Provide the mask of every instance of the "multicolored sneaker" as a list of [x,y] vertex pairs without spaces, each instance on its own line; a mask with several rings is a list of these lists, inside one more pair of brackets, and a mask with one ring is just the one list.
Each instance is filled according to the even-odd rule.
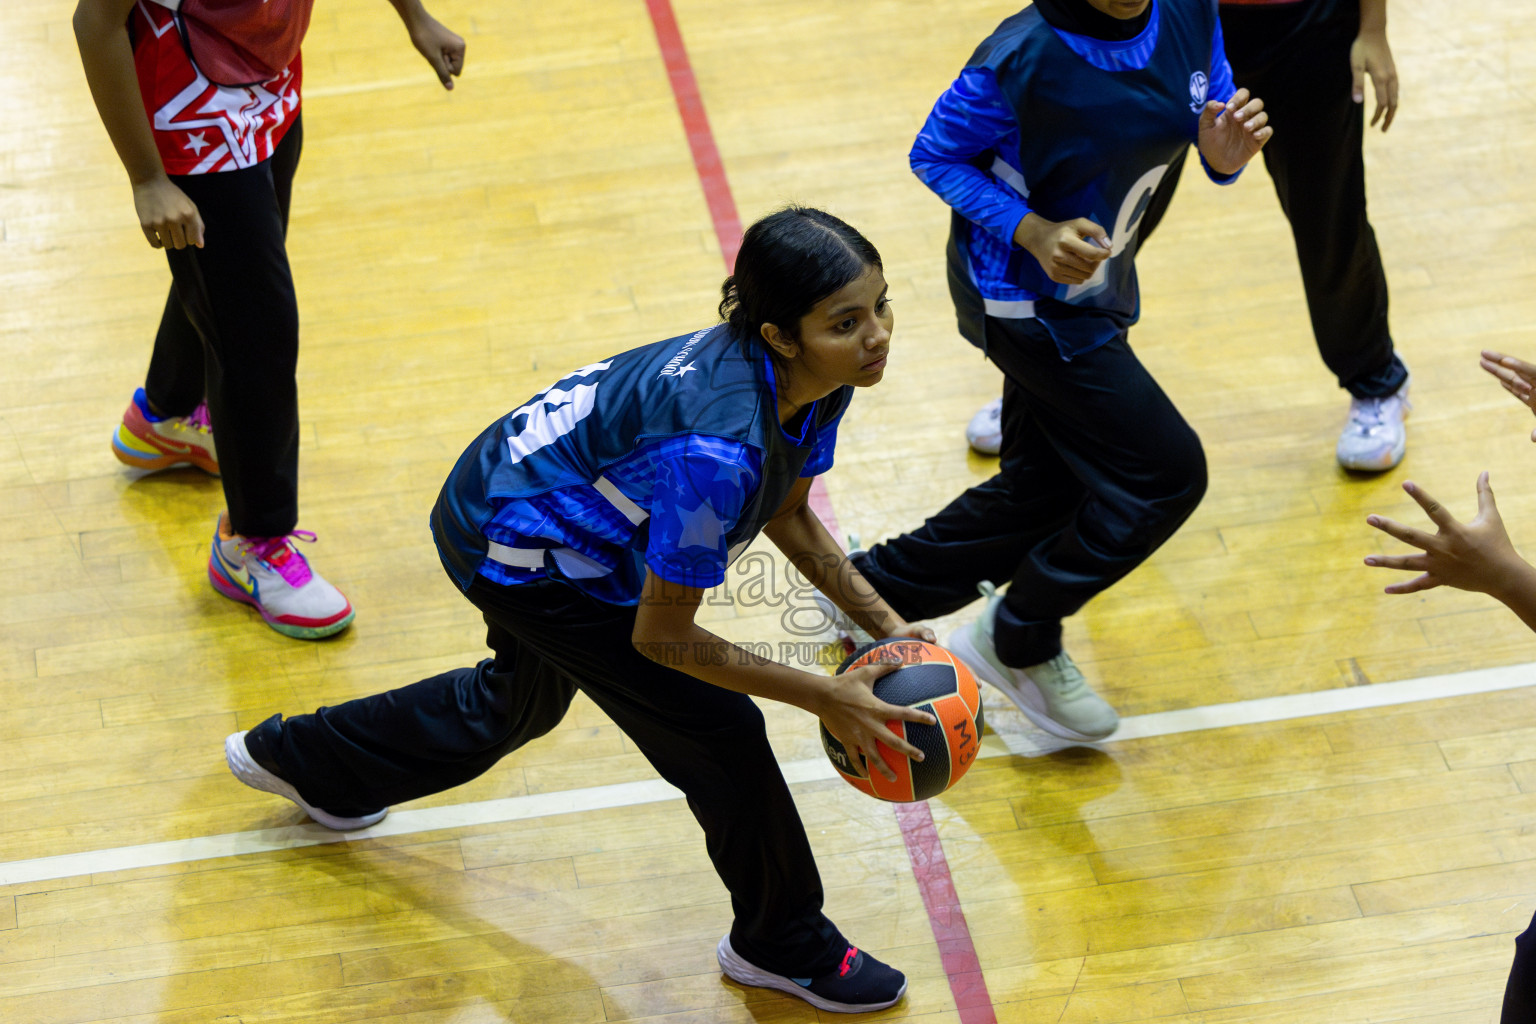
[[136,469],[152,471],[190,464],[216,477],[220,471],[206,403],[201,403],[191,414],[181,417],[161,417],[151,413],[144,388],[138,388],[112,439],[113,454],[123,463]]
[[964,661],[978,677],[1001,691],[1040,729],[1064,739],[1083,741],[1101,740],[1113,733],[1119,724],[1118,712],[1089,688],[1086,679],[1065,650],[1048,661],[1024,668],[1007,667],[997,656],[993,635],[997,610],[1003,598],[989,582],[979,586],[988,603],[975,621],[951,634],[945,646]]
[[855,1013],[874,1011],[890,1007],[901,999],[907,989],[907,980],[903,974],[855,947],[849,945],[837,969],[815,978],[797,978],[775,974],[752,964],[735,953],[727,934],[717,945],[717,959],[724,974],[740,984],[777,990],[799,997],[819,1009],[832,1012]]
[[998,397],[977,410],[969,422],[966,431],[967,442],[973,450],[981,454],[994,456],[999,454],[1002,440],[1001,413],[1002,398]]
[[1335,447],[1338,463],[1345,469],[1362,472],[1381,472],[1396,467],[1404,457],[1406,449],[1405,418],[1412,408],[1408,399],[1409,381],[1396,392],[1383,398],[1366,398],[1352,397],[1348,419]]
[[224,746],[227,766],[239,781],[252,788],[284,797],[296,804],[317,823],[337,831],[353,831],[369,827],[381,821],[388,814],[388,808],[354,816],[343,816],[314,807],[303,800],[294,787],[256,759],[249,747],[247,739],[249,733],[243,731],[232,734],[226,738]]
[[329,636],[346,628],[355,616],[350,603],[334,586],[314,572],[294,545],[294,539],[314,542],[317,536],[310,531],[295,531],[282,537],[250,538],[231,533],[227,512],[220,515],[213,539],[207,573],[214,587],[225,596],[254,606],[272,628],[292,638],[315,639]]

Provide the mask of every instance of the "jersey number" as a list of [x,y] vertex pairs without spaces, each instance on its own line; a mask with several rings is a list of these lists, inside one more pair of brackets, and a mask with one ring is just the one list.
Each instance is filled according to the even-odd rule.
[[1095,293],[1104,287],[1107,267],[1110,261],[1122,253],[1130,244],[1136,233],[1150,200],[1168,167],[1164,164],[1151,169],[1141,176],[1129,189],[1119,209],[1113,230],[1110,234],[1111,256],[1100,263],[1094,274],[1082,284],[1070,286],[1062,300],[1070,302],[1083,295]]
[[599,382],[580,384],[565,390],[559,390],[561,384],[607,369],[612,361],[606,361],[589,365],[572,372],[529,402],[515,410],[511,416],[526,415],[527,419],[522,430],[508,437],[511,464],[515,465],[529,455],[549,445],[575,428],[577,424],[592,412],[595,402],[595,392]]

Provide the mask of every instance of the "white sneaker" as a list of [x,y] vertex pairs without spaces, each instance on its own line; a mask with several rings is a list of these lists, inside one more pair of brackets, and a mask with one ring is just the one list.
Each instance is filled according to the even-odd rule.
[[208,567],[210,582],[224,596],[254,606],[273,629],[293,638],[316,639],[329,636],[346,628],[355,616],[349,602],[333,585],[315,573],[293,544],[293,538],[314,541],[315,535],[307,531],[295,531],[287,536],[271,538],[249,538],[232,533],[227,514],[221,514],[213,537]]
[[1412,407],[1407,398],[1409,385],[1406,380],[1402,387],[1392,395],[1382,398],[1352,398],[1348,420],[1339,437],[1336,448],[1337,460],[1342,467],[1354,471],[1379,472],[1393,468],[1403,459],[1406,448],[1406,433],[1404,419]]
[[250,754],[245,741],[246,732],[242,731],[229,735],[225,741],[226,764],[238,780],[252,788],[284,797],[299,806],[318,824],[337,831],[353,831],[369,827],[381,821],[388,814],[388,808],[360,817],[341,817],[312,806],[305,802],[292,785],[261,766]]
[[1090,689],[1082,673],[1065,651],[1044,663],[1021,669],[1004,665],[997,656],[993,636],[996,611],[1003,598],[990,583],[983,583],[980,588],[988,600],[978,619],[950,636],[945,646],[964,661],[978,677],[1001,691],[1038,727],[1051,734],[1070,740],[1091,741],[1105,738],[1114,732],[1120,719],[1114,709]]
[[971,448],[983,455],[999,455],[1002,440],[1001,415],[1002,400],[1000,396],[980,408],[973,416],[966,429],[966,439]]

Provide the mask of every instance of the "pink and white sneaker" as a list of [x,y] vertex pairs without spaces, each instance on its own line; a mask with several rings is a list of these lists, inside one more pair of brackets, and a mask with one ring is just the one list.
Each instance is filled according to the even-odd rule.
[[351,623],[354,613],[349,601],[334,586],[312,570],[306,558],[295,549],[294,540],[316,541],[315,533],[296,530],[284,536],[266,538],[246,537],[232,533],[226,512],[220,515],[214,534],[208,568],[210,582],[223,596],[254,606],[270,627],[291,638],[318,639],[340,632]]
[[212,430],[206,404],[201,402],[191,414],[181,417],[160,417],[151,412],[144,389],[138,388],[112,439],[113,454],[123,463],[136,469],[151,471],[191,464],[216,477],[220,473]]

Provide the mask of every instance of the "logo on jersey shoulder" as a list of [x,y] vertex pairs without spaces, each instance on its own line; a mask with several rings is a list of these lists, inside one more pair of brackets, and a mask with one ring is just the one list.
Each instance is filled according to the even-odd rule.
[[687,341],[664,366],[659,373],[657,377],[682,377],[698,368],[691,361],[684,363],[693,349],[713,328],[705,328],[692,335]]
[[1209,84],[1207,76],[1204,72],[1197,70],[1191,74],[1189,81],[1190,103],[1190,110],[1197,113],[1201,112],[1206,104]]

